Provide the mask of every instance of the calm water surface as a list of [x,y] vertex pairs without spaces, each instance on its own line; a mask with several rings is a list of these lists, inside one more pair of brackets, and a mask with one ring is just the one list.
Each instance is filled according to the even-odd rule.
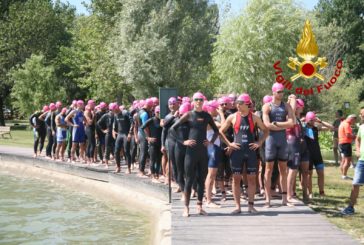
[[22,178],[6,175],[0,172],[0,244],[76,244],[80,243],[85,244],[148,244],[150,239],[149,233],[151,224],[147,217],[140,213],[132,212],[121,206],[97,200],[86,194],[55,184],[31,178]]

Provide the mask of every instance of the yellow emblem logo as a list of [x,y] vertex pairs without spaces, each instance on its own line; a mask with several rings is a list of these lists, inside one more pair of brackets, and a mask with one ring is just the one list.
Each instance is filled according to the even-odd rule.
[[312,60],[319,55],[319,49],[315,39],[315,37],[312,31],[311,25],[309,20],[306,20],[305,23],[302,34],[302,36],[298,44],[296,49],[297,55],[303,59],[302,63],[297,58],[289,57],[289,61],[290,61],[287,65],[289,68],[296,71],[298,67],[298,73],[291,77],[291,82],[301,77],[308,79],[315,77],[323,81],[325,80],[324,76],[316,72],[328,66],[326,57],[318,57],[316,61]]

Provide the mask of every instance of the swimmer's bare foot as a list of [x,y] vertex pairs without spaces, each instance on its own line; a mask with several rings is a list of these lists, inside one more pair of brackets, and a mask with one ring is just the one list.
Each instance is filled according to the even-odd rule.
[[232,215],[236,215],[241,213],[241,209],[239,208],[238,208],[231,212]]
[[226,201],[226,192],[224,191],[222,191],[222,194],[221,201],[224,202]]
[[36,158],[37,156],[36,152],[33,156],[33,158]]
[[268,202],[266,201],[263,207],[266,208],[271,208],[271,206],[270,202]]
[[248,213],[254,214],[259,212],[252,206],[249,206],[248,209]]
[[125,174],[131,174],[131,171],[129,167],[127,170],[126,168]]
[[207,212],[203,210],[202,205],[197,205],[197,214],[200,215],[206,216],[209,214]]
[[207,202],[206,205],[207,208],[221,208],[221,205],[219,205],[211,201],[212,202]]
[[180,193],[181,191],[180,187],[179,187],[172,192],[176,193]]
[[193,190],[191,192],[191,198],[197,197],[196,196],[196,192],[197,191]]
[[189,208],[187,207],[185,207],[182,215],[184,217],[189,217],[190,216],[189,213]]
[[115,172],[116,173],[120,173],[121,172],[121,168],[120,167],[116,167]]
[[109,168],[108,164],[105,164],[104,167],[106,169],[108,169]]

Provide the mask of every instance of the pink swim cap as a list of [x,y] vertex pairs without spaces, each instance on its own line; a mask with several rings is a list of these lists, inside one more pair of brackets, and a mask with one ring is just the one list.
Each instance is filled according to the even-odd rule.
[[189,103],[183,103],[179,108],[179,114],[182,115],[190,111],[191,109],[191,104]]
[[145,105],[149,107],[152,107],[154,104],[152,99],[150,98],[149,98],[145,100]]
[[241,101],[245,103],[245,104],[249,104],[251,103],[251,99],[249,95],[245,93],[243,94],[241,94],[237,99],[237,101]]
[[54,103],[50,103],[49,108],[51,111],[56,110],[56,105]]
[[305,118],[306,122],[307,122],[311,120],[315,120],[316,118],[316,114],[315,113],[310,111],[309,113],[308,111]]
[[61,113],[61,114],[65,114],[67,112],[67,108],[66,107],[62,108]]
[[226,96],[222,96],[224,97],[220,97],[218,100],[219,105],[223,104],[227,104],[230,103],[230,98]]
[[273,93],[276,92],[280,91],[284,91],[284,87],[281,83],[275,82],[277,83],[274,83],[272,87],[272,91]]
[[190,97],[183,97],[182,99],[182,103],[190,103],[191,101]]
[[44,105],[43,108],[43,110],[41,111],[45,112],[49,111],[49,107],[46,105]]
[[215,110],[219,107],[219,103],[215,100],[211,100],[213,101],[209,101],[207,104],[207,111],[210,112],[214,111]]
[[61,107],[62,107],[62,102],[58,101],[57,100],[56,105],[57,109]]
[[92,100],[88,100],[87,104],[90,105],[94,105],[95,104],[94,100],[90,99]]
[[78,106],[83,106],[84,105],[84,101],[82,100],[78,100],[77,103]]
[[174,97],[170,97],[168,101],[168,104],[172,104],[173,105],[177,103],[177,99]]
[[100,105],[98,105],[94,108],[97,110],[99,110],[101,108]]
[[159,103],[159,99],[156,97],[152,97],[151,100],[152,100],[154,105],[158,105]]
[[101,102],[99,105],[100,108],[102,109],[107,108],[107,104],[105,102]]
[[160,106],[156,106],[154,110],[155,113],[159,113],[160,111]]
[[77,104],[77,100],[73,100],[72,103],[73,106],[76,106]]
[[227,97],[229,98],[231,103],[235,102],[236,98],[236,95],[234,94],[229,94]]
[[197,99],[201,99],[205,100],[205,96],[200,92],[196,92],[195,94],[194,92],[193,99],[193,100]]
[[272,100],[272,96],[268,95],[267,95],[263,97],[263,104],[270,103]]
[[302,108],[304,108],[304,104],[305,105],[303,100],[301,99],[297,99],[296,102],[297,107]]
[[119,106],[115,101],[114,103],[110,103],[109,106],[109,110],[116,110],[120,107]]
[[139,100],[138,107],[139,109],[143,108],[145,104],[145,100]]
[[86,105],[85,110],[90,111],[91,109],[90,105]]

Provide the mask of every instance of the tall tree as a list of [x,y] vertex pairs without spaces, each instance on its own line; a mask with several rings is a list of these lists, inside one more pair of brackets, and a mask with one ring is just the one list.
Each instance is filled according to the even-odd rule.
[[252,94],[258,98],[262,98],[265,94],[270,93],[270,89],[275,79],[273,65],[275,61],[281,60],[281,66],[286,67],[288,57],[295,54],[296,48],[303,26],[305,18],[305,12],[291,0],[274,0],[270,1],[262,0],[250,1],[244,10],[240,15],[225,22],[221,29],[221,34],[218,36],[213,56],[213,62],[215,73],[221,78],[220,92],[247,92]]
[[326,26],[334,24],[341,29],[340,36],[335,38],[345,47],[341,51],[341,56],[347,60],[347,63],[350,69],[348,76],[351,77],[358,78],[364,75],[364,49],[362,49],[360,45],[364,45],[364,0],[320,0],[316,8],[316,15],[321,25]]
[[[61,4],[58,0],[55,4],[50,0],[29,0],[25,2],[21,1],[12,1],[7,7],[6,13],[0,21],[0,100],[0,107],[3,107],[3,101],[9,96],[13,83],[8,74],[11,69],[17,65],[24,63],[26,59],[32,54],[42,53],[47,61],[54,59],[57,55],[61,46],[65,45],[69,42],[70,38],[68,31],[69,26],[65,25],[71,23],[74,16],[74,10],[67,5]],[[4,118],[1,109],[0,114],[0,125],[4,125]]]
[[156,95],[158,87],[176,87],[181,94],[186,94],[198,89],[202,89],[203,80],[207,78],[208,74],[213,42],[213,36],[218,32],[218,10],[216,4],[210,4],[208,0],[196,1],[181,1],[173,0],[165,1],[159,0],[155,1],[141,0],[126,0],[118,17],[116,28],[117,33],[112,41],[111,48],[117,70],[125,82],[134,88],[133,92],[138,96]]
[[44,104],[48,104],[49,102],[58,100],[62,101],[65,96],[65,90],[61,87],[59,85],[56,78],[54,67],[46,64],[45,59],[43,55],[32,55],[23,65],[11,70],[10,75],[14,83],[11,94],[13,101],[13,105],[18,108],[21,115],[27,115],[36,110],[39,110]]

